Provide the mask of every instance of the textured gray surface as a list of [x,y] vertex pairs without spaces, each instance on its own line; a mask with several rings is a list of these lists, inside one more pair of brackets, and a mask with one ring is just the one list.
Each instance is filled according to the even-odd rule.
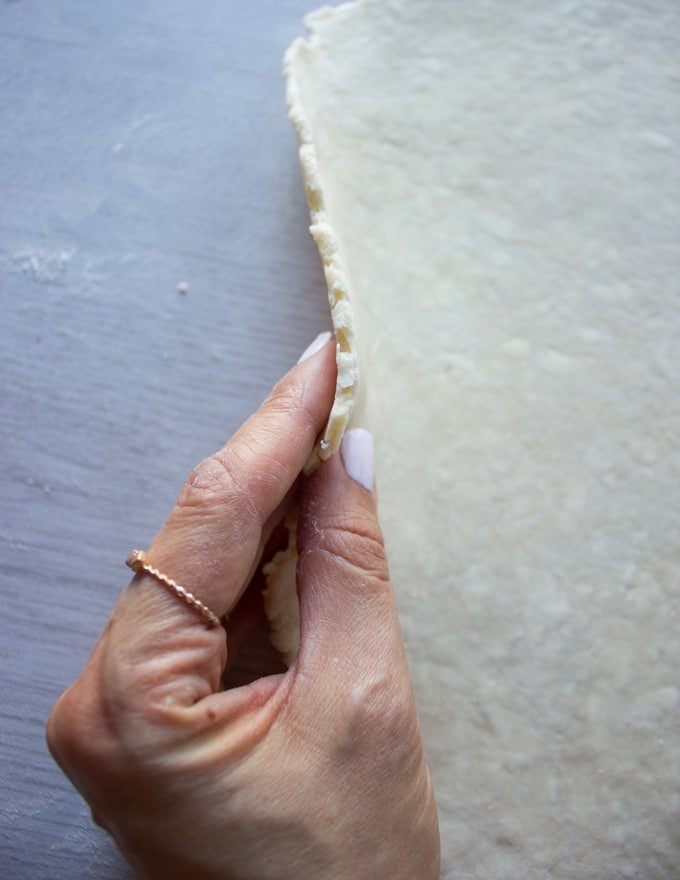
[[198,5],[172,0],[118,0],[117,4],[76,0],[5,0],[0,5],[0,301],[1,305],[0,388],[0,564],[3,604],[0,637],[4,693],[0,710],[0,878],[125,878],[130,872],[46,753],[42,728],[53,701],[78,673],[127,575],[123,563],[131,546],[147,546],[191,466],[223,442],[316,333],[329,323],[319,262],[310,238],[293,131],[286,119],[280,58],[316,0],[206,0]]

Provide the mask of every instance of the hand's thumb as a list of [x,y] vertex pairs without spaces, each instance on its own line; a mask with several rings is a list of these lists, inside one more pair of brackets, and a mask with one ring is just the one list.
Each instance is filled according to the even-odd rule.
[[373,438],[367,430],[355,429],[345,434],[340,453],[323,464],[309,480],[301,496],[298,536],[298,564],[297,577],[300,606],[301,641],[298,662],[315,664],[334,658],[350,661],[358,672],[367,662],[394,661],[403,657],[402,643],[373,490]]

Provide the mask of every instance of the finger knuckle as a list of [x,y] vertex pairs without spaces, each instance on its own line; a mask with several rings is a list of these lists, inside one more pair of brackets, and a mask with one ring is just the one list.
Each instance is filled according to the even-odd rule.
[[100,735],[101,719],[85,687],[79,680],[64,692],[49,715],[46,733],[48,747],[53,756],[69,775],[77,774],[83,771],[87,774],[90,767],[100,769],[108,765],[107,737]]
[[389,574],[383,538],[373,519],[359,514],[342,520],[328,520],[321,528],[318,534],[318,548],[359,570],[378,584],[389,584]]
[[65,692],[54,707],[48,720],[46,735],[49,750],[62,769],[78,788],[95,795],[116,790],[131,779],[142,779],[149,775],[152,768],[148,760],[156,751],[152,746],[154,742],[162,746],[162,724],[154,722],[154,708],[128,706],[114,695],[103,695],[85,674]]
[[[412,694],[407,677],[397,675],[391,670],[386,669],[380,674],[375,672],[362,678],[347,695],[345,707],[345,742],[354,745],[377,739],[384,745],[390,747],[385,751],[394,757],[396,752],[401,753],[402,748],[409,750],[418,739],[418,724]],[[398,764],[403,758],[400,753],[396,759]]]
[[253,513],[249,501],[249,493],[243,469],[239,464],[237,449],[233,449],[228,452],[224,450],[220,453],[216,453],[206,458],[196,466],[185,483],[177,500],[177,507],[181,509],[203,511],[215,508],[237,508],[241,516]]

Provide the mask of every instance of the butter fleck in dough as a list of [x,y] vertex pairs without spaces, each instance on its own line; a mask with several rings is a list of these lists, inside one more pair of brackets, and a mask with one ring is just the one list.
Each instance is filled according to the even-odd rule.
[[445,879],[677,880],[680,861],[680,696],[680,544],[680,367],[680,191],[678,73],[680,6],[673,0],[465,2],[458,0],[361,0],[309,16],[310,38],[294,42],[286,58],[291,119],[297,127],[315,235],[327,274],[343,369],[322,455],[335,451],[349,419],[376,434],[381,515],[437,797],[443,837]]

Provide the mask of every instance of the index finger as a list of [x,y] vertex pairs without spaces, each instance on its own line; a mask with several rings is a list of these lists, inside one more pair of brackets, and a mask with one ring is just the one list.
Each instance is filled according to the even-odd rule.
[[[328,332],[320,335],[310,347],[314,354],[299,362],[274,388],[260,408],[243,424],[222,449],[199,464],[188,478],[168,519],[152,542],[148,555],[153,565],[186,587],[220,617],[234,606],[243,591],[266,538],[266,525],[281,505],[301,472],[328,417],[335,391],[335,347]],[[172,602],[183,612],[182,604],[160,587],[155,587],[160,601]]]

